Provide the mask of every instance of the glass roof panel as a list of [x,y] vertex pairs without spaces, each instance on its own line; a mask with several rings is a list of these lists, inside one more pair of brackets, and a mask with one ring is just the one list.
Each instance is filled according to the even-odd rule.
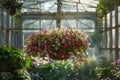
[[[99,0],[60,0],[62,5],[61,8],[62,6],[62,11],[67,12],[77,12],[75,11],[82,12],[87,12],[85,11],[90,12],[95,12],[97,4],[98,4]],[[22,11],[25,12],[56,12],[57,10],[57,0],[18,0],[23,3],[23,7]]]
[[77,7],[75,3],[73,4],[74,3],[62,2],[62,11],[65,12],[76,12],[77,11]]
[[41,3],[41,12],[56,12],[57,10],[57,8],[56,1],[48,1],[50,2]]

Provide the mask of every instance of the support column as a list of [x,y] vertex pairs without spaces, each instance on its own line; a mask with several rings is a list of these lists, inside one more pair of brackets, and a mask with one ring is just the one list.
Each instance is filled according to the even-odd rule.
[[110,49],[110,60],[113,60],[113,49],[112,51],[113,42],[112,29],[112,21],[113,23],[112,18],[112,11],[110,11],[110,34],[109,32],[110,42],[109,41],[110,45],[109,43]]
[[103,34],[104,38],[104,48],[107,48],[108,41],[107,43],[108,40],[106,39],[108,39],[107,36],[107,29],[108,31],[107,25],[108,27],[107,22],[107,15],[105,15],[105,23],[104,28],[105,26],[104,31],[104,36]]
[[5,33],[4,20],[4,13],[1,9],[1,26],[0,24],[1,28],[0,31],[1,29],[0,33],[1,41],[0,39],[0,44],[3,45],[5,44]]
[[15,23],[19,25],[15,26],[19,28],[19,31],[18,29],[16,35],[17,37],[17,47],[22,50],[24,45],[23,44],[23,34],[22,25],[22,21]]
[[5,34],[6,40],[6,44],[10,45],[12,43],[9,43],[10,38],[9,31],[10,33],[9,26],[9,15],[8,14],[4,15],[6,16],[5,19],[5,25],[6,23],[5,28],[6,26]]
[[118,22],[118,7],[115,7],[115,59],[119,59],[119,51],[118,47],[119,45],[118,41],[119,39],[119,35],[118,37],[119,33]]
[[61,10],[62,4],[61,0],[57,0],[57,12],[56,17],[57,27],[60,28],[61,26],[61,12],[62,14]]
[[2,10],[0,8],[0,45],[3,45],[2,40],[3,32],[2,19],[3,19],[2,16]]

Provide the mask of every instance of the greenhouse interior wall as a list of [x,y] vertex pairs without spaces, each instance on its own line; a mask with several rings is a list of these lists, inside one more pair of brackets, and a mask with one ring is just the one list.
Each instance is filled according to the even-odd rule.
[[120,18],[119,20],[120,14],[120,7],[116,7],[118,8],[114,8],[116,9],[110,12],[106,15],[103,17],[103,27],[101,27],[102,31],[100,32],[102,37],[102,39],[101,48],[104,49],[100,51],[103,51],[99,53],[103,54],[102,53],[109,56],[109,58],[115,60],[113,59],[118,59],[120,55],[119,47],[120,41],[120,36],[119,38],[120,30],[119,32],[120,28],[119,30],[120,24]]
[[[96,44],[98,45],[94,48],[96,50],[93,50],[96,55],[101,55],[106,54],[104,55],[109,55],[108,59],[109,58],[119,58],[120,53],[119,50],[119,41],[120,43],[119,34],[119,28],[120,22],[119,17],[120,11],[119,13],[120,7],[117,7],[118,10],[114,10],[109,13],[103,17],[103,27],[100,27],[98,23],[97,25],[96,14],[96,13],[91,12],[87,13],[81,12],[74,13],[70,15],[67,15],[70,13],[66,13],[65,17],[66,15],[67,20],[63,18],[61,22],[61,25],[68,26],[70,26],[83,30],[88,33],[92,34],[96,34],[101,35],[101,40],[99,43],[101,44]],[[43,13],[44,14],[34,13],[33,12],[28,14],[29,13],[24,13],[22,17],[21,16],[21,21],[18,22],[16,21],[9,15],[5,12],[1,10],[0,18],[1,32],[0,30],[1,36],[0,37],[1,41],[0,43],[1,45],[8,44],[12,46],[14,46],[22,50],[23,50],[24,42],[28,35],[39,30],[40,29],[45,28],[48,26],[52,26],[52,28],[55,28],[56,24],[56,20],[54,18],[52,14],[47,15]],[[91,40],[92,44],[93,46],[94,44]],[[38,17],[38,15],[40,16],[41,14],[41,17]],[[52,22],[52,25],[49,24]],[[82,29],[81,27],[82,25]],[[97,46],[99,45],[99,47]],[[87,23],[89,24],[86,24]]]

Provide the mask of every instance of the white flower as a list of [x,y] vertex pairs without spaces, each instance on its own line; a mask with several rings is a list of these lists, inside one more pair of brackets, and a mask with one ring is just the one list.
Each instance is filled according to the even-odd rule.
[[51,45],[54,47],[55,47],[55,45]]

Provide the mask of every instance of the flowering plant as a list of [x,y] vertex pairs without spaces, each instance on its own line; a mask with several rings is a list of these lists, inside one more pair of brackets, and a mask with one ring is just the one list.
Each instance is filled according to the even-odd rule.
[[120,80],[120,59],[117,60],[113,62],[112,63],[110,66],[103,68],[98,68],[96,69],[97,73],[97,77],[101,80]]
[[78,52],[82,53],[86,51],[87,50],[89,46],[88,44],[87,37],[83,32],[76,29],[72,29],[70,28],[68,29],[62,28],[58,29],[55,29],[51,30],[53,29],[47,30],[40,30],[39,32],[35,33],[33,33],[26,39],[25,52],[32,55],[45,54],[49,54],[50,58],[57,59],[66,59],[70,57],[70,55],[74,55],[78,53]]
[[9,14],[13,16],[14,14],[15,16],[18,11],[19,13],[21,9],[23,4],[18,2],[18,0],[0,0],[0,4],[1,2],[0,7],[1,8]]

